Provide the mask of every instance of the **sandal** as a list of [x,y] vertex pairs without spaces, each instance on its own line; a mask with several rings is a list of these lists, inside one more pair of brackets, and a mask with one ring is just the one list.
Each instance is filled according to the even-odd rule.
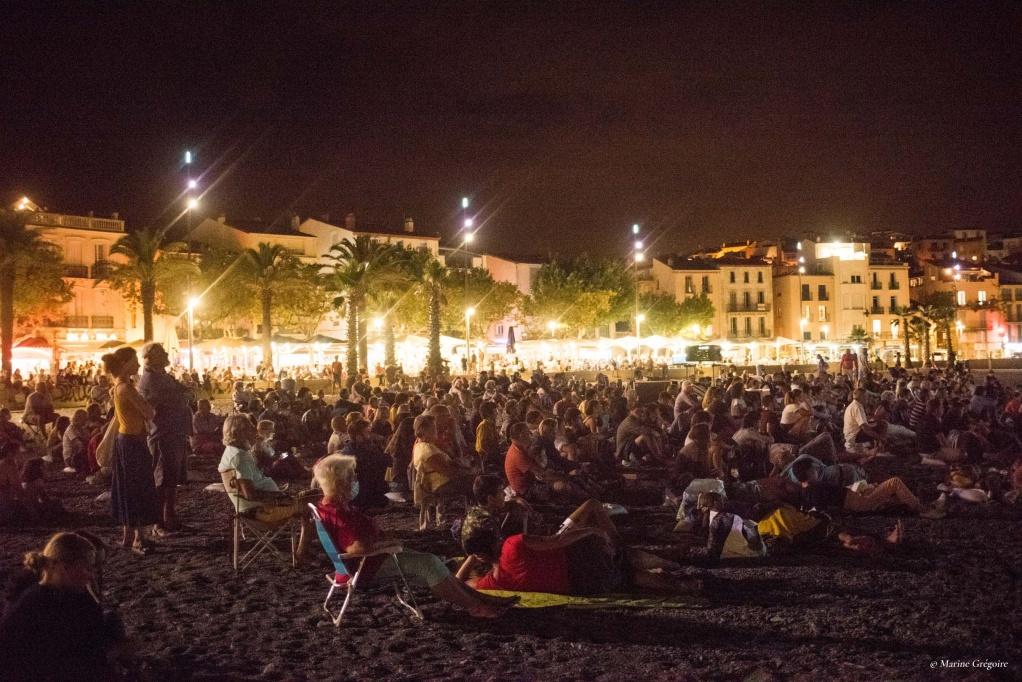
[[150,549],[150,546],[146,544],[134,544],[130,547],[130,551],[134,554],[138,556],[143,557],[147,555]]

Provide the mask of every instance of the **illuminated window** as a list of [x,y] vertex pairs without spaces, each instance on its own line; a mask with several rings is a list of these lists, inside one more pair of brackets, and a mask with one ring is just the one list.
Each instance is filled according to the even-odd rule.
[[900,325],[896,322],[892,322],[890,326],[891,334],[892,338],[898,338],[898,331]]
[[962,306],[966,305],[966,291],[958,291],[956,294],[956,299],[957,305]]
[[820,305],[818,308],[818,322],[827,322],[827,307],[824,305]]
[[978,293],[978,302],[983,303],[987,301],[987,296],[985,290],[980,290]]
[[881,320],[877,319],[872,319],[872,333],[875,335],[879,335],[881,332]]

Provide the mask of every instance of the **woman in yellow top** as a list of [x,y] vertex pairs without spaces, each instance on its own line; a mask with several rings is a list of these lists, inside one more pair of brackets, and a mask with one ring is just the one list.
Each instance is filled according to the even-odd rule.
[[138,392],[132,382],[140,367],[135,349],[125,347],[103,357],[104,369],[115,379],[112,395],[118,429],[114,447],[111,504],[113,516],[123,527],[122,545],[143,556],[151,547],[143,534],[143,527],[157,523],[160,519],[153,473],[153,460],[147,444],[148,422],[154,415],[153,409]]
[[423,482],[424,489],[440,497],[453,497],[471,494],[475,472],[461,467],[443,450],[437,444],[437,426],[435,417],[431,415],[419,415],[414,422],[414,429],[417,440],[413,448],[413,464]]

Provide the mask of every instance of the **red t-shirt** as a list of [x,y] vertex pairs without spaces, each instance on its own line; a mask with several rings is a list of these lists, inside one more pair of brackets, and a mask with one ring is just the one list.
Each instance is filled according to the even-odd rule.
[[534,480],[534,476],[529,470],[531,461],[526,453],[521,450],[516,444],[512,443],[507,452],[505,459],[505,473],[511,487],[517,495],[524,495],[528,490]]
[[[345,548],[357,541],[366,546],[371,546],[379,539],[380,531],[374,520],[351,507],[343,508],[331,502],[321,502],[317,506],[323,525],[339,553],[345,553]],[[367,558],[359,582],[370,580],[386,558],[386,554]],[[359,568],[359,560],[343,560],[352,577]],[[334,580],[339,583],[347,583],[348,577],[337,573]]]
[[566,550],[562,548],[540,551],[525,547],[523,535],[517,534],[509,537],[504,541],[498,563],[496,576],[491,573],[479,579],[476,585],[477,589],[505,590],[570,594],[571,590],[568,568],[568,558]]

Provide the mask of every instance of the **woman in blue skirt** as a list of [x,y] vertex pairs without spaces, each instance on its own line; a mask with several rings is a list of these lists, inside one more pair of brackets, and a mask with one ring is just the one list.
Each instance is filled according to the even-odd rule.
[[147,423],[154,415],[153,409],[141,396],[131,381],[140,369],[136,351],[128,346],[103,356],[104,368],[115,380],[112,394],[118,428],[114,446],[111,500],[113,517],[123,526],[122,545],[139,555],[145,555],[151,546],[143,534],[143,528],[158,522],[160,518],[153,472],[153,460],[147,444]]

